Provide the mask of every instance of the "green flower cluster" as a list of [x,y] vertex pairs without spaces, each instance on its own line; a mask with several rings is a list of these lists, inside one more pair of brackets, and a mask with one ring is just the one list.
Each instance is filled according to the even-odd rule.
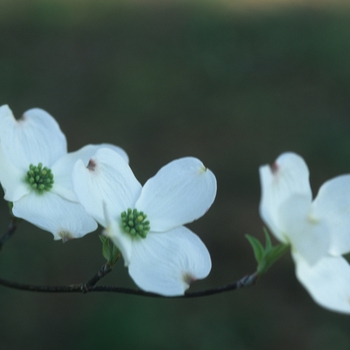
[[32,189],[35,189],[38,193],[42,194],[44,191],[48,191],[52,188],[54,181],[54,177],[50,169],[42,166],[42,163],[40,163],[36,166],[35,167],[32,163],[29,167],[29,171],[27,173],[25,178],[26,182],[28,182]]
[[131,210],[130,208],[126,211],[125,211],[121,214],[122,222],[122,226],[125,232],[126,232],[135,237],[140,236],[138,237],[145,238],[150,229],[150,224],[149,220],[145,221],[147,217],[148,216],[141,211],[139,212],[135,209]]

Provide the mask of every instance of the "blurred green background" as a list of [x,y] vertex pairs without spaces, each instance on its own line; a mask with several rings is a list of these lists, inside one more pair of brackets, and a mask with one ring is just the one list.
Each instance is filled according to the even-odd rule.
[[[314,194],[325,180],[350,170],[350,8],[330,0],[316,4],[311,1],[268,1],[128,1],[5,1],[0,2],[0,104],[8,104],[18,118],[28,108],[42,107],[56,118],[68,140],[69,150],[73,151],[89,143],[111,142],[121,146],[128,152],[135,175],[143,183],[167,162],[182,156],[197,156],[216,174],[218,182],[217,198],[209,213],[189,227],[202,238],[212,255],[213,269],[208,278],[193,285],[191,291],[228,283],[254,271],[255,265],[253,254],[245,237],[246,232],[263,239],[262,223],[258,213],[260,194],[258,166],[272,162],[283,151],[293,151],[301,154],[309,164]],[[350,316],[333,313],[318,307],[295,278],[293,264],[288,253],[254,288],[193,300],[171,300],[142,298],[114,294],[52,295],[21,292],[0,287],[0,350],[27,349],[245,349],[350,349]],[[91,278],[103,263],[98,232],[68,243],[54,242],[51,235],[23,222],[14,236],[0,253],[0,276],[21,282],[48,285],[81,283]],[[121,261],[113,272],[99,283],[133,287]],[[7,206],[4,201],[0,203],[1,229],[5,233],[8,223]]]

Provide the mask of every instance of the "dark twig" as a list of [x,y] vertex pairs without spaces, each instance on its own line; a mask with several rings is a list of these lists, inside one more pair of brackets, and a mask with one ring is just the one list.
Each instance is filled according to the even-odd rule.
[[96,275],[89,281],[83,284],[63,286],[41,286],[17,283],[6,280],[0,278],[0,285],[11,288],[27,291],[51,293],[73,293],[80,292],[84,293],[91,292],[110,292],[124,294],[135,295],[147,297],[164,298],[194,298],[207,296],[240,289],[254,285],[258,281],[258,276],[256,272],[250,275],[245,276],[239,280],[231,284],[200,291],[186,293],[182,296],[166,297],[157,294],[134,289],[109,286],[95,286],[94,284],[105,275],[111,271],[104,265]]
[[18,219],[12,216],[7,230],[5,234],[1,237],[0,242],[0,249],[1,251],[2,247],[6,242],[15,232],[17,228],[17,225]]
[[[107,274],[112,271],[111,264],[107,262],[90,280],[85,283],[63,286],[44,286],[18,283],[0,278],[0,285],[6,287],[19,290],[26,291],[50,293],[78,293],[99,292],[108,292],[158,298],[194,298],[208,296],[217,294],[236,290],[254,285],[257,281],[259,276],[257,272],[245,276],[239,280],[230,284],[200,291],[192,292],[188,292],[183,295],[179,296],[168,297],[153,293],[135,289],[110,286],[96,286],[96,283],[102,279]],[[7,231],[0,240],[0,250],[3,245],[14,233],[17,227],[18,218],[12,217]]]
[[106,264],[102,266],[98,272],[87,282],[86,283],[81,285],[81,291],[84,293],[86,293],[90,291],[92,287],[94,287],[97,282],[110,272],[113,270],[108,262]]
[[89,291],[96,292],[111,292],[125,294],[135,295],[148,297],[161,298],[176,298],[180,299],[189,298],[195,298],[208,296],[222,293],[236,290],[254,285],[257,281],[259,276],[256,271],[255,273],[245,276],[239,280],[230,284],[209,289],[198,291],[192,292],[188,292],[181,296],[166,297],[158,294],[147,292],[140,290],[108,286],[96,286]]

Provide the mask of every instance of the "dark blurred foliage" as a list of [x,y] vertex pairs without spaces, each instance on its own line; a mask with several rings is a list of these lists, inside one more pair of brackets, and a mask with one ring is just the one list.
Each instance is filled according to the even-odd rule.
[[[135,175],[143,183],[163,165],[175,158],[191,155],[200,158],[218,177],[218,194],[214,205],[204,217],[188,226],[202,238],[212,255],[213,269],[208,278],[193,285],[194,290],[231,282],[255,270],[253,254],[243,234],[248,233],[262,239],[263,233],[258,211],[260,192],[258,166],[272,162],[283,151],[293,151],[301,154],[309,165],[314,193],[326,179],[350,171],[350,12],[339,9],[330,10],[301,7],[267,11],[240,11],[215,7],[213,0],[204,6],[167,4],[149,5],[133,3],[129,6],[95,5],[84,6],[84,1],[62,6],[55,3],[29,1],[3,10],[0,15],[0,104],[8,103],[18,118],[28,108],[42,107],[56,118],[67,137],[71,152],[89,143],[108,142],[118,144],[128,152]],[[162,300],[112,294],[60,295],[37,294],[0,288],[1,308],[0,349],[185,349],[337,349],[350,349],[349,316],[329,312],[316,305],[295,278],[293,264],[288,254],[253,288],[195,300]],[[51,235],[23,222],[0,254],[0,275],[16,281],[48,285],[81,283],[89,279],[104,262],[97,232],[67,243],[54,242]],[[121,262],[100,284],[134,286]],[[5,232],[8,220],[7,205],[4,201],[1,205],[1,229]]]

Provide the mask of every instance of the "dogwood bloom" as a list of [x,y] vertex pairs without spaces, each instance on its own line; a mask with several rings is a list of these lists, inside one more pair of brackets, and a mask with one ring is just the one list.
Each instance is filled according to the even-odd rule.
[[[0,181],[5,193],[4,199],[13,203],[12,211],[15,216],[26,220],[39,227],[52,233],[55,240],[61,239],[64,241],[68,239],[81,237],[97,228],[97,223],[85,210],[78,201],[74,191],[71,176],[74,163],[79,159],[87,163],[92,154],[102,146],[88,145],[73,153],[67,153],[67,144],[66,139],[53,117],[43,110],[39,109],[28,110],[19,120],[15,119],[11,111],[7,105],[2,105],[0,109]],[[109,145],[120,153],[124,160],[128,160],[125,152],[118,147]]]
[[285,153],[278,157],[272,167],[267,165],[260,167],[260,175],[262,191],[262,196],[260,206],[260,215],[277,239],[283,243],[290,244],[293,259],[296,265],[296,274],[298,279],[308,291],[314,300],[323,307],[339,312],[350,313],[350,266],[341,255],[350,252],[350,175],[343,175],[330,180],[322,185],[316,198],[312,201],[312,194],[309,182],[309,172],[307,166],[301,157],[293,153]]
[[73,172],[73,181],[75,190],[80,201],[88,212],[106,229],[105,234],[111,238],[122,254],[130,275],[136,284],[143,290],[169,296],[182,295],[192,281],[204,278],[210,273],[211,261],[209,253],[200,238],[183,225],[201,217],[209,208],[213,202],[216,194],[216,179],[212,172],[203,165],[198,159],[189,157],[176,160],[166,165],[142,187],[125,161],[115,152],[109,149],[99,149],[91,159],[87,167],[81,160],[76,163]]

